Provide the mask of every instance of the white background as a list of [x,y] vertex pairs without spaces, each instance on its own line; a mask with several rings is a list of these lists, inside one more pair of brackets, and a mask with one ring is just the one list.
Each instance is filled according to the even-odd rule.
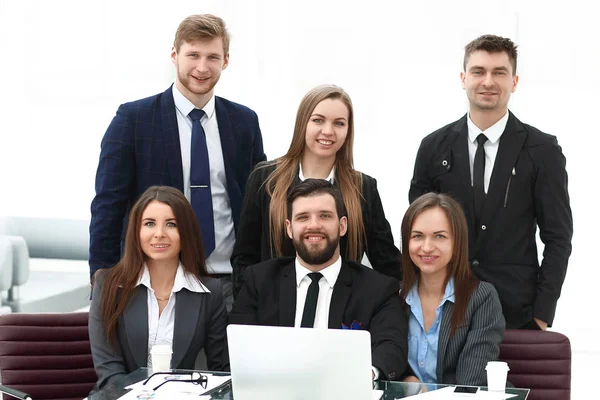
[[485,32],[511,37],[519,46],[518,73],[521,79],[509,107],[521,120],[557,136],[567,160],[571,201],[575,223],[572,254],[553,329],[569,335],[574,351],[574,398],[583,393],[585,381],[597,377],[600,352],[597,291],[599,263],[594,229],[598,223],[594,167],[598,161],[598,122],[600,83],[600,29],[596,13],[582,1],[546,2],[424,1],[415,6],[393,1],[306,0],[293,2],[248,0],[208,1],[68,1],[0,0],[0,214],[88,219],[101,139],[119,104],[165,91],[175,77],[169,54],[178,23],[189,14],[211,12],[224,18],[232,35],[229,67],[223,74],[216,93],[254,109],[259,115],[267,156],[271,159],[284,154],[290,143],[296,110],[302,96],[312,87],[326,82],[343,86],[353,98],[356,120],[355,159],[356,168],[375,177],[398,245],[400,220],[408,204],[407,195],[416,151],[421,139],[428,133],[463,116],[468,102],[459,82],[464,44]]

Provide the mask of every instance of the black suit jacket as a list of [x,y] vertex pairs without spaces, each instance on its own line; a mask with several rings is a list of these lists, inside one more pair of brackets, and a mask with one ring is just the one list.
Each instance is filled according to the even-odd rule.
[[[248,179],[242,210],[238,232],[232,256],[232,260],[234,287],[234,295],[238,293],[243,285],[244,271],[247,267],[275,257],[271,250],[272,243],[270,234],[269,219],[270,197],[267,192],[265,182],[275,168],[275,161],[259,163]],[[365,252],[374,269],[384,274],[401,280],[401,255],[394,242],[390,226],[386,218],[378,191],[376,179],[362,173],[362,190],[361,205],[366,237],[364,238]],[[296,253],[291,239],[285,234],[283,249],[283,256],[295,256]],[[344,235],[340,240],[341,252],[342,256],[346,255],[347,239]],[[301,179],[297,178],[294,184],[299,184]]]
[[[469,252],[473,271],[481,279],[492,283],[498,291],[508,328],[519,328],[529,324],[534,316],[552,325],[556,306],[564,279],[570,254],[573,225],[567,185],[566,161],[555,136],[546,134],[533,127],[523,123],[510,113],[506,128],[501,138],[481,219],[481,226],[475,226],[474,209],[469,160],[467,116],[434,132],[423,139],[417,155],[409,196],[411,202],[421,195],[431,191],[449,193],[462,204],[469,226]],[[544,256],[540,267],[537,254],[536,239],[537,225],[544,245]]]
[[[381,274],[357,263],[344,261],[333,290],[329,313],[329,329],[341,329],[343,324],[349,326],[355,321],[362,323],[362,328],[370,332],[372,347],[372,364],[381,371],[381,378],[390,380],[399,378],[404,373],[407,363],[407,318],[402,309],[399,293],[399,282],[395,279]],[[230,315],[230,323],[235,324],[277,326],[294,326],[296,310],[296,279],[294,257],[281,257],[246,268],[246,282],[235,303]]]
[[[104,135],[96,177],[96,195],[91,204],[90,243],[90,275],[100,268],[112,268],[120,259],[121,238],[125,235],[127,219],[131,206],[148,187],[155,185],[167,185],[184,191],[181,151],[176,111],[171,85],[164,93],[121,105]],[[262,138],[256,114],[247,107],[215,96],[215,108],[221,141],[227,184],[227,189],[234,225],[237,229],[246,181],[253,168],[257,163],[266,159],[263,149]]]

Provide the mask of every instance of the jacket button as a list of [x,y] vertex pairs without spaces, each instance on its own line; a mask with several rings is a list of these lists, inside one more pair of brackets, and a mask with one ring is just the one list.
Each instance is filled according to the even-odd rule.
[[473,266],[471,267],[475,267],[475,268],[479,266],[480,264],[478,260],[473,260],[471,265]]
[[482,230],[486,230],[486,225],[482,225],[481,228]]

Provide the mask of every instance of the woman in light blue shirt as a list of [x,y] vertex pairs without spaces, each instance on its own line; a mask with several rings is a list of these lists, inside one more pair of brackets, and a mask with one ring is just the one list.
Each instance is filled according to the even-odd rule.
[[403,380],[413,382],[456,384],[486,386],[486,367],[488,361],[497,360],[505,326],[500,302],[496,291],[492,285],[486,282],[481,282],[471,273],[468,256],[468,226],[461,206],[448,195],[428,193],[415,200],[407,210],[402,223],[403,280],[401,293],[409,320],[409,375]]

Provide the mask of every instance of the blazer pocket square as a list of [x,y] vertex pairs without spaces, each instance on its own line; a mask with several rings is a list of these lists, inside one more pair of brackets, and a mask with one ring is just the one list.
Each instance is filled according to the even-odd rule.
[[349,326],[343,323],[342,324],[342,329],[358,330],[362,329],[362,323],[356,320],[354,320]]

